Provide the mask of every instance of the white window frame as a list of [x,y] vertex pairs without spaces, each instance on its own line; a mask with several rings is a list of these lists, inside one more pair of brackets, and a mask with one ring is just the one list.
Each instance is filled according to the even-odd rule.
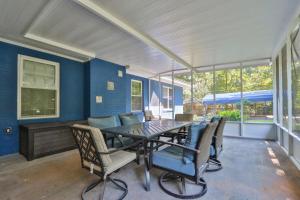
[[[170,90],[172,90],[172,91],[171,95],[173,96],[172,92],[173,94],[173,88],[168,86],[163,86],[163,90],[164,92],[165,87],[168,91],[167,97],[164,97],[164,95],[162,91],[162,97],[163,99],[167,99],[167,108],[164,108],[163,106],[163,110],[166,111],[171,111],[173,110],[173,106],[170,106]],[[174,101],[174,100],[175,99],[171,100]]]
[[[60,116],[60,67],[59,63],[46,60],[28,56],[23,55],[19,54],[18,57],[18,77],[17,96],[17,120],[36,119],[55,118],[59,118]],[[28,60],[30,61],[37,62],[45,64],[54,65],[55,67],[55,82],[56,98],[56,110],[54,115],[44,115],[32,117],[22,117],[21,114],[21,89],[23,82],[23,66],[24,60]]]
[[[131,79],[131,96],[130,94],[131,102],[131,111],[134,112],[138,112],[143,110],[143,82],[139,80]],[[132,99],[133,96],[137,97],[141,97],[141,109],[139,110],[133,110],[132,107],[133,102]],[[141,91],[140,89],[141,93],[138,95],[133,95],[132,92],[133,91],[132,88],[134,82],[136,83],[140,83],[141,87]]]

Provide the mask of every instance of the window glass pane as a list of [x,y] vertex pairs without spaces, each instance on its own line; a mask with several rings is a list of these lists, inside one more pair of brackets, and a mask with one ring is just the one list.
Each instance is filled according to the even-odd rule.
[[22,88],[21,91],[21,116],[24,117],[31,117],[47,115],[55,115],[56,113],[56,90],[36,89],[26,88]]
[[299,30],[298,28],[291,36],[292,46],[291,44],[291,48],[292,73],[292,129],[294,133],[300,134],[300,56],[299,58],[300,52],[300,39]]
[[243,115],[244,122],[273,122],[273,108],[272,101],[273,103],[272,80],[272,66],[252,66],[243,68],[242,74],[243,80],[243,111],[244,117]]
[[54,89],[55,87],[55,66],[38,62],[36,62],[28,60],[24,60],[23,65],[24,63],[23,70],[23,87],[37,88],[41,88]]
[[[192,109],[195,116],[195,120],[201,120],[206,118],[209,119],[214,115],[214,104],[213,99],[214,87],[213,78],[214,74],[213,71],[207,72],[198,71],[200,70],[201,69],[197,70],[195,70],[193,74],[193,101],[192,105],[193,107]],[[203,104],[203,100],[204,98],[213,100],[209,103]]]
[[133,81],[132,82],[132,87],[131,91],[132,95],[137,96],[141,96],[142,90],[142,86],[141,82]]
[[215,97],[216,105],[216,113],[221,116],[225,117],[228,121],[240,121],[241,119],[240,108],[242,107],[240,106],[241,100],[241,80],[240,73],[241,73],[240,69],[225,69],[223,70],[219,70],[215,72],[215,89],[216,93]]
[[132,96],[131,100],[132,102],[132,110],[135,111],[142,110],[142,97],[138,96]]
[[141,82],[132,80],[131,83],[131,110],[134,111],[138,111],[142,110],[142,84]]
[[287,50],[286,45],[285,45],[282,50],[282,112],[283,126],[286,128],[288,128],[288,104],[287,87]]
[[280,92],[279,85],[279,58],[277,55],[276,62],[276,97],[277,105],[276,109],[277,113],[277,123],[281,122],[280,121],[280,115],[279,111],[280,113],[279,107],[280,103],[279,90]]

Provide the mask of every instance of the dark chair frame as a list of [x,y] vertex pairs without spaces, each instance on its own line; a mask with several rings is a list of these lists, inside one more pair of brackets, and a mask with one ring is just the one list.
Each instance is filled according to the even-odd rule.
[[[223,142],[220,147],[216,146],[218,145],[217,139],[218,141],[218,133],[222,133],[223,136],[224,126],[226,121],[224,117],[221,117],[219,121],[213,137],[212,139],[212,143],[211,145],[214,149],[215,155],[210,156],[209,161],[209,165],[207,169],[205,170],[208,172],[213,172],[221,170],[223,168],[222,164],[218,158],[220,154],[223,150]],[[215,167],[211,168],[209,167],[213,165]],[[223,130],[221,130],[222,128]]]
[[[152,140],[150,144],[150,156],[149,154],[150,162],[150,169],[153,167],[161,169],[167,171],[160,176],[159,180],[159,184],[162,189],[168,194],[174,197],[184,199],[189,199],[198,198],[204,195],[207,191],[207,184],[205,180],[199,175],[203,174],[206,170],[208,165],[208,163],[203,164],[205,165],[200,166],[200,160],[199,156],[200,152],[199,148],[200,146],[201,140],[198,141],[195,149],[179,144],[174,143],[165,141],[157,140]],[[154,165],[152,161],[153,157],[153,143],[160,143],[164,145],[175,146],[180,148],[184,150],[190,151],[194,153],[195,175],[193,176],[188,175],[180,172],[178,171],[171,170],[160,166]],[[175,174],[176,178],[180,178],[182,185],[183,194],[177,194],[170,191],[166,189],[163,185],[164,180],[170,175],[174,177]],[[186,178],[192,181],[197,185],[201,186],[202,188],[199,192],[195,194],[189,195],[186,194],[185,179]],[[209,127],[209,125],[207,125],[204,131],[208,131]]]
[[[100,177],[100,179],[92,183],[83,189],[81,196],[82,200],[84,200],[85,194],[94,188],[103,181],[104,182],[101,194],[100,199],[103,199],[107,180],[112,182],[117,188],[123,191],[123,192],[119,199],[123,199],[128,193],[128,188],[127,184],[123,181],[119,179],[115,179],[111,178],[109,173],[108,175],[104,173],[104,165],[100,155],[105,155],[110,154],[136,146],[138,146],[138,150],[142,144],[142,141],[137,141],[133,144],[116,149],[110,150],[107,152],[101,152],[97,150],[97,147],[93,138],[91,131],[86,129],[72,126],[71,129],[74,139],[79,151],[81,160],[81,166],[86,169]],[[100,167],[101,171],[96,170],[92,170],[84,165],[84,160],[94,164],[95,165]],[[140,158],[139,150],[136,153],[136,161],[138,165]],[[81,135],[78,134],[81,133]]]

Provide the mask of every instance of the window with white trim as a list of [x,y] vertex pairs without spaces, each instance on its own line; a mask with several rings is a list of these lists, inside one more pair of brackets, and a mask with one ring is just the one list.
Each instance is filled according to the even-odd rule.
[[171,87],[163,86],[163,92],[162,101],[163,109],[168,110],[172,110],[173,104],[172,106],[173,98],[173,89]]
[[59,117],[59,63],[53,62],[46,60],[22,55],[18,55],[18,119],[29,119],[48,118],[52,118]]
[[131,80],[131,111],[142,111],[142,105],[143,107],[142,98],[142,81],[135,80]]

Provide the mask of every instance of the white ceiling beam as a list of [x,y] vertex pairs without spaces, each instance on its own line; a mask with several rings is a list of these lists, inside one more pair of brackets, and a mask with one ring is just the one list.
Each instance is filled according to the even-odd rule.
[[27,33],[23,36],[25,37],[29,39],[30,39],[47,44],[53,46],[63,49],[71,51],[79,54],[82,55],[86,56],[90,58],[94,58],[97,56],[94,53],[90,52],[74,47],[61,43],[48,39],[29,33]]
[[192,68],[192,65],[188,63],[170,50],[151,37],[137,30],[127,23],[119,19],[115,16],[90,0],[72,0],[75,2],[90,11],[113,24],[132,35],[143,42],[152,47],[160,51],[179,64],[184,66],[188,68]]
[[44,19],[48,17],[51,12],[64,0],[50,0],[38,14],[36,17],[29,25],[26,29],[24,35],[24,37],[30,39],[43,43],[56,47],[70,51],[86,57],[89,59],[91,58],[95,58],[96,57],[95,53],[90,52],[68,45],[52,40],[40,36],[34,35],[36,34],[31,33],[31,31],[34,27],[43,22]]

